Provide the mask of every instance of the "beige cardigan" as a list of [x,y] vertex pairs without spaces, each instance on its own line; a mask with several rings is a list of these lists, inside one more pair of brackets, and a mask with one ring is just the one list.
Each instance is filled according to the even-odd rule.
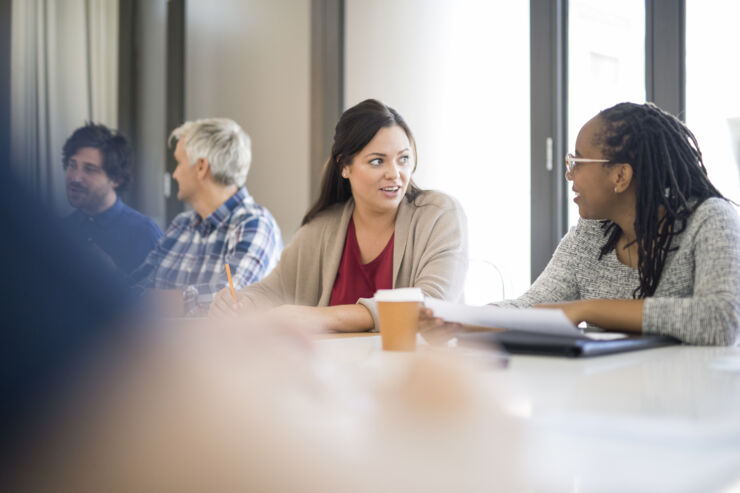
[[[441,192],[424,191],[411,204],[405,198],[401,201],[396,219],[393,256],[393,288],[420,287],[426,296],[452,301],[462,300],[464,280],[467,268],[467,227],[465,214],[457,201]],[[344,247],[348,225],[354,208],[354,201],[350,199],[345,203],[336,204],[315,217],[311,222],[299,229],[291,243],[286,247],[276,268],[262,281],[244,288],[242,292],[253,305],[262,307],[289,304],[312,306],[328,306]],[[371,312],[377,330],[377,310],[373,299],[361,299],[357,301]]]

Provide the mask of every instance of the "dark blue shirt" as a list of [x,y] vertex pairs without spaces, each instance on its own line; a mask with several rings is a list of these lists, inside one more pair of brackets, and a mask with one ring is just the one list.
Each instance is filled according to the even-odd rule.
[[93,244],[109,255],[119,270],[128,275],[144,261],[150,251],[154,248],[162,233],[159,227],[149,218],[124,204],[118,197],[113,206],[95,216],[89,216],[78,210],[62,220],[64,225],[69,231],[70,235]]

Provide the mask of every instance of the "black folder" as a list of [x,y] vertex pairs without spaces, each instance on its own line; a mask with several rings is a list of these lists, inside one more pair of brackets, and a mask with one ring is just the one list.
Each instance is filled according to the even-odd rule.
[[511,330],[502,332],[468,332],[457,335],[458,345],[463,346],[482,346],[489,345],[502,348],[509,353],[518,354],[543,355],[569,357],[588,357],[680,344],[679,340],[673,337],[660,335],[652,335],[630,336],[612,339],[593,339],[586,336],[566,336]]

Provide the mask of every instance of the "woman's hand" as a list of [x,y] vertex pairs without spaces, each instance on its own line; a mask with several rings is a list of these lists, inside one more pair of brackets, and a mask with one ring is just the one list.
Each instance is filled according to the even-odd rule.
[[419,313],[419,317],[418,328],[419,332],[425,340],[431,344],[444,344],[455,336],[455,334],[463,330],[462,324],[443,321],[443,318],[435,317],[432,309],[421,306]]
[[563,312],[573,325],[577,326],[582,322],[586,320],[586,317],[584,311],[585,305],[588,300],[580,300],[576,301],[566,302],[548,304],[536,305],[535,308],[540,308],[559,309]]
[[285,304],[278,306],[267,311],[264,315],[265,320],[274,327],[289,332],[296,332],[304,334],[313,334],[328,331],[329,321],[326,311],[321,307],[317,307]]
[[216,317],[226,317],[235,315],[244,308],[245,304],[246,296],[239,291],[236,291],[237,300],[235,301],[231,293],[230,288],[226,287],[219,291],[215,296],[209,308],[209,316]]
[[642,332],[642,316],[644,299],[589,299],[560,303],[537,305],[536,308],[556,308],[562,310],[571,322],[575,325],[585,322],[605,330],[611,330],[627,332]]
[[320,307],[293,305],[281,305],[266,312],[266,317],[274,323],[286,329],[295,329],[307,334],[312,334],[329,331],[342,332],[358,332],[370,330],[373,326],[373,319],[367,308],[359,304],[341,305]]

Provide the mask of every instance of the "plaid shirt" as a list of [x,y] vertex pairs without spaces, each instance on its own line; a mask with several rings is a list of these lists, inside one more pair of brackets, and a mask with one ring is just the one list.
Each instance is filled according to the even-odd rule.
[[228,285],[225,263],[229,263],[235,289],[240,289],[265,277],[278,262],[283,246],[279,228],[269,211],[256,203],[243,186],[223,204],[204,220],[194,211],[187,211],[177,215],[159,242],[143,263],[130,276],[131,283],[143,288],[168,289],[184,289],[186,313],[192,314],[197,307],[197,299],[212,298],[215,293]]

